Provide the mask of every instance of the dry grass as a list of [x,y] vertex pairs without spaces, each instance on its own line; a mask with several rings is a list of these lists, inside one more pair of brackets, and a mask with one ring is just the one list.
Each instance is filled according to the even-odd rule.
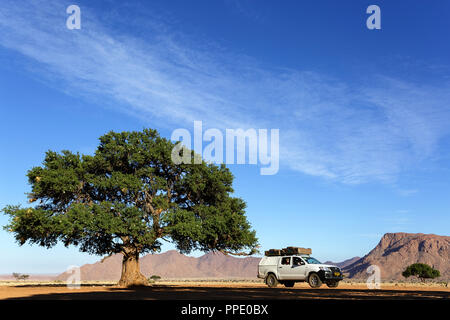
[[[22,281],[24,280],[19,281],[15,280],[0,280],[0,287],[2,286],[19,287],[24,286],[22,287],[37,286],[64,286],[67,284],[63,281],[49,281],[27,280]],[[116,285],[118,281],[83,281],[80,283],[84,286],[107,286]]]

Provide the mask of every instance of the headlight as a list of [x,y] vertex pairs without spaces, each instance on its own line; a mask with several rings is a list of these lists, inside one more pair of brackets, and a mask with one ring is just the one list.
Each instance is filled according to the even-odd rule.
[[330,272],[332,270],[328,267],[319,267],[320,270],[326,271]]

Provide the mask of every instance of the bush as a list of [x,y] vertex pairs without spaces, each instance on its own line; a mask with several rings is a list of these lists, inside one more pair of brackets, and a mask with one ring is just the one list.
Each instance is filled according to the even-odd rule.
[[16,273],[12,273],[13,277],[17,280],[25,280],[29,278],[29,275],[25,274]]
[[411,276],[417,276],[422,282],[426,279],[433,279],[439,277],[440,277],[440,272],[437,270],[426,264],[420,263],[416,263],[407,267],[402,273],[402,275],[406,278],[410,277]]
[[152,275],[149,279],[149,280],[154,281],[160,280],[162,278],[158,275]]

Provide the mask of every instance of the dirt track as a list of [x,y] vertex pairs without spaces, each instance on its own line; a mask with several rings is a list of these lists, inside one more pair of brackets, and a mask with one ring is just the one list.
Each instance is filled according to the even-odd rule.
[[263,284],[251,283],[160,283],[159,284],[143,288],[126,289],[115,286],[99,286],[85,285],[78,289],[70,289],[63,285],[33,285],[11,286],[0,286],[0,299],[63,300],[127,300],[131,299],[146,300],[172,300],[185,299],[220,300],[242,300],[281,299],[354,299],[360,300],[383,299],[450,299],[450,288],[439,286],[396,286],[392,285],[382,286],[380,290],[369,290],[363,285],[342,284],[337,288],[330,289],[325,286],[319,289],[311,289],[305,284],[298,284],[293,288],[288,289],[281,286],[273,289],[268,288]]

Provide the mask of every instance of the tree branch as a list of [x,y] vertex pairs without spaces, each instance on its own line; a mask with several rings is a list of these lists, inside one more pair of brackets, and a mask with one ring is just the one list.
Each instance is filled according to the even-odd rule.
[[219,249],[218,251],[226,255],[244,256],[249,256],[253,255],[259,251],[257,249],[253,249],[248,253],[244,252],[240,252],[236,253],[226,250],[222,249]]

